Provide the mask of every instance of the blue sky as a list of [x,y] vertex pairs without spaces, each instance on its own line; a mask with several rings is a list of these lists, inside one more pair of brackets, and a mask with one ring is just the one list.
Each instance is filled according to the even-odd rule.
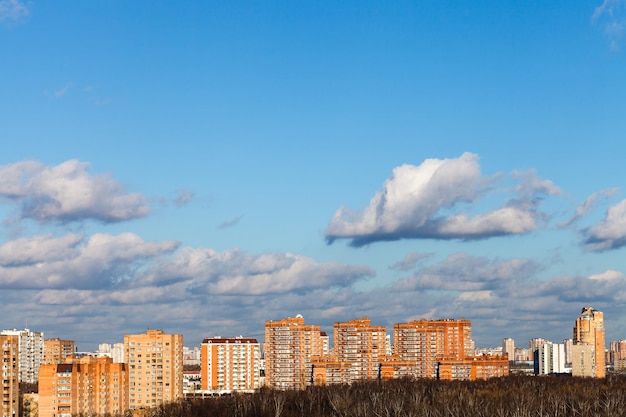
[[419,318],[468,318],[477,346],[499,345],[503,337],[513,337],[521,347],[531,338],[566,339],[581,308],[588,304],[605,313],[607,340],[626,338],[626,207],[624,150],[626,78],[626,2],[622,0],[531,2],[495,1],[382,2],[358,1],[146,2],[101,1],[89,2],[0,0],[0,217],[0,326],[43,330],[47,337],[73,338],[82,350],[122,339],[123,334],[153,328],[184,333],[187,345],[198,345],[203,337],[244,335],[262,338],[264,321],[298,314],[330,331],[333,323],[368,315],[374,324],[388,325]]

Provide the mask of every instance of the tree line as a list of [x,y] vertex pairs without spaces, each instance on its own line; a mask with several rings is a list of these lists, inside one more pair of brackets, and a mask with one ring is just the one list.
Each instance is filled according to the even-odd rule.
[[615,417],[626,416],[626,376],[611,375],[603,379],[577,378],[562,376],[533,377],[525,376],[512,376],[481,381],[441,381],[426,379],[404,379],[384,381],[366,381],[340,386],[317,386],[298,391],[280,391],[264,388],[252,394],[234,394],[226,396],[197,399],[187,399],[164,405],[149,413],[149,417],[371,417],[545,417]]

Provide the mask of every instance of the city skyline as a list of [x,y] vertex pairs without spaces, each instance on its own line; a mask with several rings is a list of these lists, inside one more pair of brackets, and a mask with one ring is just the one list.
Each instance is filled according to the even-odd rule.
[[93,350],[97,344],[153,328],[179,333],[193,346],[214,335],[261,337],[265,320],[301,316],[329,331],[335,323],[365,316],[386,327],[419,319],[469,319],[477,346],[498,346],[504,337],[523,342],[539,336],[556,342],[571,337],[573,319],[586,304],[604,312],[607,342],[626,338],[626,257],[626,198],[621,150],[626,125],[622,104],[626,86],[626,0],[599,0],[586,4],[556,2],[547,7],[496,2],[381,5],[370,1],[283,3],[112,2],[92,4],[42,1],[0,0],[0,53],[3,57],[0,102],[2,149],[0,163],[0,311],[3,328],[31,328],[53,338],[73,339],[80,350]]

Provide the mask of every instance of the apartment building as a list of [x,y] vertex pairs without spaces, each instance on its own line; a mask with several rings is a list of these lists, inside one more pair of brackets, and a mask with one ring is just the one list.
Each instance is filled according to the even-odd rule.
[[148,330],[144,334],[124,335],[124,355],[129,367],[129,409],[153,408],[165,403],[176,401],[183,396],[183,334],[167,334],[160,330]]
[[385,326],[378,326],[372,325],[368,317],[361,318],[345,322],[336,322],[334,325],[334,352],[337,360],[344,363],[349,368],[348,371],[350,382],[367,379],[375,379],[379,377],[379,371],[380,357],[385,356],[387,339]]
[[305,324],[304,319],[300,314],[293,318],[284,318],[280,320],[265,321],[265,342],[264,346],[266,374],[266,383],[269,387],[277,389],[302,389],[312,384],[313,380],[311,358],[322,356],[324,349],[324,342],[321,336],[319,325],[311,325]]
[[39,374],[39,417],[69,417],[77,415],[121,415],[129,408],[128,395],[128,369],[127,364],[114,364],[111,358],[98,358],[87,356],[79,359],[71,357],[64,363],[58,364],[45,364],[40,367]]
[[[401,374],[407,372],[406,376],[421,378],[438,378],[439,363],[444,360],[458,361],[474,355],[474,343],[471,337],[471,322],[465,319],[455,320],[450,319],[432,320],[421,319],[406,323],[400,323],[394,324],[394,359],[400,364],[398,370]],[[387,365],[394,362],[386,361]]]
[[18,336],[19,343],[19,382],[34,383],[37,382],[39,367],[44,362],[44,337],[43,332],[34,332],[27,329],[22,330],[15,329],[11,330],[3,330],[0,335],[9,335]]
[[62,340],[58,338],[44,340],[44,355],[43,364],[58,364],[65,363],[68,357],[75,355],[75,345],[74,341],[68,340]]
[[534,352],[534,371],[535,375],[546,375],[558,373],[566,373],[565,362],[566,364],[565,355],[565,345],[563,344],[545,343],[537,348]]
[[19,337],[15,335],[0,335],[0,357],[2,365],[2,392],[3,396],[2,409],[2,417],[16,417],[20,416],[19,403]]
[[202,390],[214,393],[227,393],[235,391],[244,392],[252,391],[260,387],[260,344],[256,339],[239,337],[230,338],[215,337],[204,339],[201,345],[201,356]]
[[572,376],[589,376],[603,379],[606,375],[605,346],[605,334],[603,313],[587,306],[582,309],[580,316],[576,320],[573,332],[572,361]]
[[502,342],[502,353],[507,355],[508,359],[511,361],[515,360],[515,343],[513,338],[504,338]]

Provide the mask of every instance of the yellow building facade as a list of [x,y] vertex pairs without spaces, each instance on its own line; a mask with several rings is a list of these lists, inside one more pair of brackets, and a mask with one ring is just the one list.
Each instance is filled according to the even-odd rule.
[[167,334],[160,330],[149,330],[144,334],[124,335],[124,353],[129,369],[129,403],[130,409],[144,409],[155,408],[162,404],[175,401],[183,397],[183,334]]
[[252,391],[259,388],[260,372],[260,344],[256,339],[239,337],[231,338],[214,337],[204,339],[201,345],[201,360],[202,390],[221,393],[239,391]]
[[606,375],[605,340],[604,318],[603,313],[587,306],[582,309],[580,316],[576,320],[573,332],[572,363],[572,376],[589,376],[603,379]]
[[2,417],[20,417],[19,402],[19,336],[13,335],[0,335],[0,352],[2,367],[2,391],[3,395],[2,410]]
[[69,358],[66,363],[41,365],[39,371],[39,417],[69,417],[80,414],[89,415],[103,414],[119,415],[124,413],[129,408],[128,395],[128,365],[113,363],[111,358],[96,358],[88,356],[79,359]]

